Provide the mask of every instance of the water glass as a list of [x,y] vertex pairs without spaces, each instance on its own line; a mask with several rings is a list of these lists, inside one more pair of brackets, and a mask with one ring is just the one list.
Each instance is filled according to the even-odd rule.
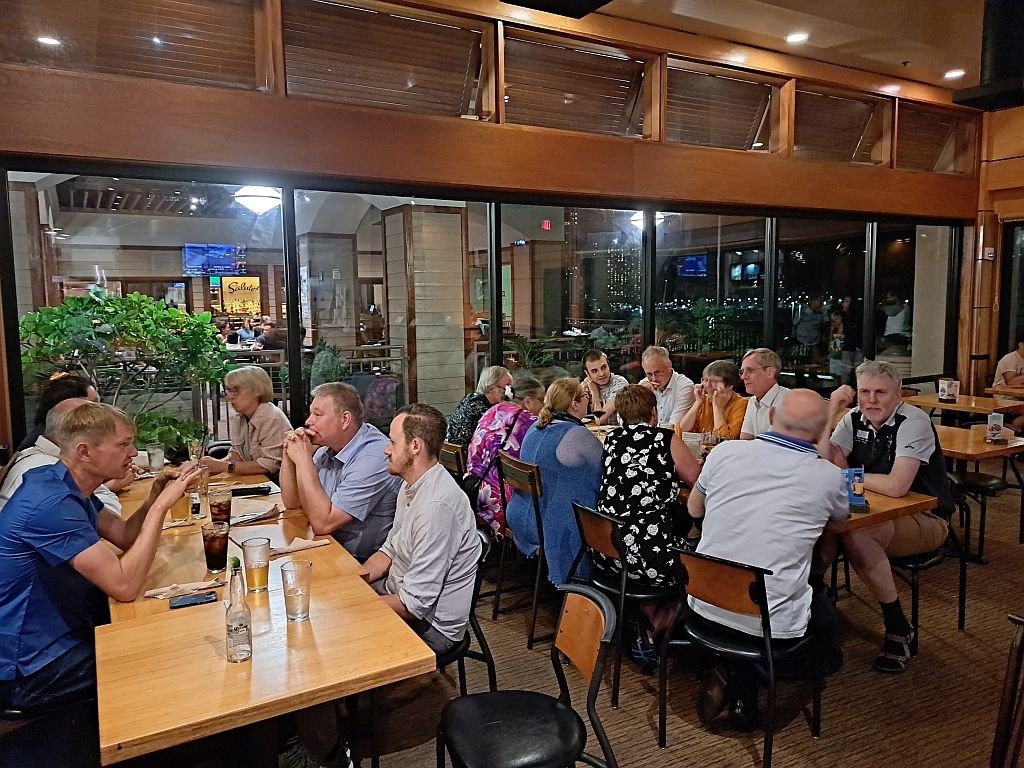
[[163,471],[165,461],[164,450],[164,445],[156,443],[146,445],[146,449],[150,470],[158,474]]
[[212,573],[222,572],[226,569],[229,531],[229,524],[221,522],[212,522],[202,526],[202,532],[205,558],[208,571]]
[[287,621],[303,621],[308,620],[312,562],[307,560],[293,560],[282,564],[281,571],[284,594]]
[[243,557],[245,572],[245,579],[248,591],[253,592],[259,592],[266,591],[268,587],[268,579],[270,552],[270,539],[265,537],[255,537],[242,541]]

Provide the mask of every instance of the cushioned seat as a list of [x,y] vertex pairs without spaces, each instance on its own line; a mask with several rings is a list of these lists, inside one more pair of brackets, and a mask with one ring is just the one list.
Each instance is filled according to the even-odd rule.
[[[690,637],[716,654],[755,661],[762,659],[764,655],[763,640],[758,636],[746,634],[707,620],[696,614],[691,614],[686,620],[685,631]],[[812,646],[814,641],[813,635],[792,640],[774,639],[772,645],[773,660],[777,662],[794,653],[801,653],[807,648]]]
[[487,693],[469,695],[453,700],[445,709],[441,725],[454,765],[469,768],[499,768],[506,765],[521,768],[561,768],[574,764],[586,747],[586,728],[581,718],[572,708],[549,696],[531,691],[503,691],[495,694]]
[[1008,488],[1008,483],[1002,477],[985,473],[964,471],[966,472],[962,472],[954,473],[962,484],[966,492],[980,492],[990,494],[998,493]]
[[907,556],[890,558],[891,565],[909,570],[919,570],[927,568],[937,564],[943,560],[943,554],[941,550],[936,550]]
[[[637,581],[627,579],[626,586],[626,602],[647,602],[658,601],[678,594],[678,587],[660,587]],[[602,591],[614,596],[619,594],[620,576],[598,572],[594,569],[590,581]]]

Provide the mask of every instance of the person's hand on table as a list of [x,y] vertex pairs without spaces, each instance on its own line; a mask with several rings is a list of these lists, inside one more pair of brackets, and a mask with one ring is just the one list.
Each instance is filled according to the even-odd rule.
[[208,469],[211,474],[216,474],[223,473],[228,471],[228,461],[207,456],[203,456],[199,461],[202,466]]

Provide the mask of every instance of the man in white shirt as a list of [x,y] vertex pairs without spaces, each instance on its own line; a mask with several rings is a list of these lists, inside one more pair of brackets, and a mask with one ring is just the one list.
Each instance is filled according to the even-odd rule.
[[[1016,345],[1015,349],[1000,359],[997,364],[993,383],[993,387],[1012,386],[1024,386],[1024,335],[1020,335],[1016,340]],[[1024,414],[1014,418],[1009,426],[1018,431],[1024,429]]]
[[694,403],[694,381],[673,369],[669,352],[664,346],[650,346],[643,352],[641,362],[646,377],[638,383],[654,391],[656,399],[659,425],[672,426],[679,423],[682,417]]
[[741,439],[750,440],[762,433],[772,430],[772,412],[779,407],[789,390],[776,382],[783,363],[776,352],[766,348],[758,348],[750,351],[743,357],[740,369],[740,376],[749,397],[740,435]]

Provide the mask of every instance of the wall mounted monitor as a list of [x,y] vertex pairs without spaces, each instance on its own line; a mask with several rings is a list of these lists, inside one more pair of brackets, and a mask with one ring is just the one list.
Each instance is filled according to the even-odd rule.
[[694,254],[692,255],[685,255],[677,257],[676,272],[678,277],[689,278],[702,278],[707,277],[707,254]]
[[743,277],[743,264],[733,264],[730,268],[730,280],[736,282],[742,281]]
[[183,247],[183,275],[188,276],[227,275],[245,274],[245,246],[233,244],[208,244],[186,243]]
[[760,263],[747,263],[744,268],[744,279],[751,281],[757,280],[760,276]]

